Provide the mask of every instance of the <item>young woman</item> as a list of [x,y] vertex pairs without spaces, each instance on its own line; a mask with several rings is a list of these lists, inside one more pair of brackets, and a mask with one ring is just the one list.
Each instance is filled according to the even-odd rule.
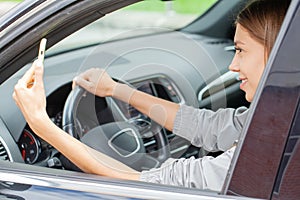
[[[92,149],[74,138],[56,126],[49,118],[46,111],[46,100],[43,81],[43,68],[42,64],[34,62],[32,66],[19,81],[16,85],[13,96],[32,130],[39,136],[53,146],[85,172],[124,179],[135,180],[214,190],[221,191],[235,148],[233,143],[239,138],[247,113],[247,108],[229,109],[221,109],[216,112],[175,104],[133,89],[126,85],[115,82],[103,69],[89,69],[74,79],[73,85],[79,85],[94,94],[103,97],[111,96],[128,103],[174,133],[187,139],[193,144],[209,150],[221,150],[225,152],[216,158],[206,156],[199,159],[192,158],[167,160],[160,168],[139,172],[103,154]],[[270,0],[257,0],[249,3],[239,14],[236,21],[236,30],[234,41],[236,52],[229,69],[239,73],[240,87],[246,94],[246,98],[250,103],[254,96],[271,50],[273,46],[288,7],[290,1]],[[34,74],[35,84],[29,89],[26,84],[32,80]],[[73,154],[74,146],[77,150],[77,155]]]

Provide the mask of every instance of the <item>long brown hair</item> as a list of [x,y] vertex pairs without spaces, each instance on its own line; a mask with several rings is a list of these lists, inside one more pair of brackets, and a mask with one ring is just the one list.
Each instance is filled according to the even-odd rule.
[[252,38],[264,46],[266,55],[265,56],[266,61],[272,49],[281,26],[290,3],[290,0],[253,0],[249,1],[245,8],[238,14],[235,24],[239,24],[246,29]]

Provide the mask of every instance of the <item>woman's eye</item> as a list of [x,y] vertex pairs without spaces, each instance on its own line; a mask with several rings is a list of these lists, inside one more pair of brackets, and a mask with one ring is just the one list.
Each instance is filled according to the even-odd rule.
[[234,47],[236,53],[241,53],[242,51],[242,49],[237,47]]

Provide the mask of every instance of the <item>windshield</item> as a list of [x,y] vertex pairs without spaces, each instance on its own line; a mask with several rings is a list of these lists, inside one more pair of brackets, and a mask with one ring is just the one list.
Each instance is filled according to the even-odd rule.
[[0,0],[0,16],[4,15],[6,13],[11,9],[16,6],[19,2],[22,2],[20,1],[7,1],[9,0],[4,1]]
[[179,29],[186,26],[204,13],[218,1],[216,0],[180,0],[170,1],[146,0],[134,4],[106,15],[106,16],[83,28],[68,37],[50,49],[47,53],[50,54],[57,53],[87,46],[101,43],[123,38],[126,38],[141,35]]

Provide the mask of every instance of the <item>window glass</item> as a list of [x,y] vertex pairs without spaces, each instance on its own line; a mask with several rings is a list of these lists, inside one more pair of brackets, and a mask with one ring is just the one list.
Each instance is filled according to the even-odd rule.
[[179,29],[187,25],[200,16],[217,2],[217,0],[188,0],[190,1],[182,0],[168,1],[150,0],[142,1],[111,13],[78,31],[67,38],[52,48],[48,53],[49,54],[72,49],[114,40],[122,38],[132,37],[139,35],[165,31]]
[[0,17],[6,13],[11,9],[17,5],[17,4],[21,2],[22,1],[14,0],[9,1],[7,0],[0,0]]

